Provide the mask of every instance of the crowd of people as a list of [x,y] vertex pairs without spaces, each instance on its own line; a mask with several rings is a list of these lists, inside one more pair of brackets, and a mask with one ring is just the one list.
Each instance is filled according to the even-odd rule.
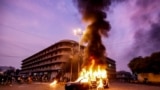
[[33,82],[49,82],[50,81],[48,77],[46,76],[48,75],[34,76],[28,76],[20,75],[16,76],[10,75],[0,75],[0,85],[11,85],[15,83],[20,84],[24,84],[25,83],[29,84]]

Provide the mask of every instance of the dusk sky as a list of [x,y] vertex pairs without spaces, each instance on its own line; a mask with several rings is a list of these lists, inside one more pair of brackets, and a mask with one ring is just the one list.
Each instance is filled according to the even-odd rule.
[[[73,40],[78,41],[78,36],[73,35],[73,29],[80,28],[85,31],[86,24],[81,21],[81,15],[78,11],[72,0],[0,0],[0,66],[12,66],[16,68],[21,68],[21,61],[26,58],[61,40],[65,39],[69,39]],[[111,27],[108,38],[103,38],[103,43],[106,48],[107,56],[115,60],[117,67],[117,71],[121,70],[125,70],[130,71],[127,65],[133,57],[150,55],[152,53],[160,50],[160,4],[160,0],[111,0],[113,1],[108,12],[107,13],[108,17],[107,18],[110,23]]]

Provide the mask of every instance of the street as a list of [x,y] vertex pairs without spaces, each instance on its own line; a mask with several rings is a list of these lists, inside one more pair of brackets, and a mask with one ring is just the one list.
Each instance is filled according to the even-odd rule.
[[[17,84],[10,86],[0,86],[0,90],[64,90],[64,84],[58,84],[54,86],[50,86],[49,83],[33,83],[31,84],[25,84],[17,85]],[[160,86],[152,86],[137,84],[123,83],[115,82],[110,84],[110,88],[104,90],[160,90]]]

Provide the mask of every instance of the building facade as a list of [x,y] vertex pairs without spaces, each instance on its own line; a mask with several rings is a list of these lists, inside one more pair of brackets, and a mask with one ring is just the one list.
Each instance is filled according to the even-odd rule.
[[131,73],[126,71],[118,71],[116,77],[118,81],[125,82],[129,82],[134,79],[133,78],[133,77]]
[[108,78],[111,80],[115,80],[116,78],[116,62],[110,58],[107,57],[106,60],[107,66],[107,70]]
[[[51,80],[55,78],[63,78],[75,80],[77,78],[78,74],[78,62],[75,60],[79,59],[80,54],[81,53],[83,53],[84,47],[85,46],[79,46],[79,45],[76,41],[70,40],[64,40],[60,41],[37,53],[23,60],[22,59],[21,74],[26,75],[38,76],[42,78],[44,76],[46,76],[48,80]],[[113,74],[117,75],[116,74],[116,70],[115,65],[116,67],[115,61],[110,59],[106,59],[108,64],[108,66],[107,70],[110,71],[107,73],[111,75],[108,76],[114,76]],[[80,50],[80,53],[79,52]],[[80,63],[81,65],[81,62]]]

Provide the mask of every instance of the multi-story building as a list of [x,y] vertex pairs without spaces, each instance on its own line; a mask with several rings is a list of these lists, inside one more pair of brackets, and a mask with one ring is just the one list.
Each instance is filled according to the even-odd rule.
[[[77,78],[78,73],[78,63],[75,58],[81,59],[78,57],[80,56],[78,52],[79,52],[80,49],[81,53],[83,53],[84,46],[80,46],[79,48],[79,44],[75,41],[71,40],[63,40],[61,41],[60,41],[39,52],[27,58],[22,61],[22,67],[21,74],[37,76],[41,76],[46,75],[50,80],[56,77],[56,78],[60,78],[63,77],[71,79],[71,74],[73,79]],[[107,69],[109,70],[109,74],[114,74],[116,75],[115,61],[114,61],[110,59],[106,59],[108,63],[108,67]]]
[[110,58],[107,57],[106,60],[107,66],[107,70],[108,78],[111,80],[115,80],[116,78],[116,62]]

